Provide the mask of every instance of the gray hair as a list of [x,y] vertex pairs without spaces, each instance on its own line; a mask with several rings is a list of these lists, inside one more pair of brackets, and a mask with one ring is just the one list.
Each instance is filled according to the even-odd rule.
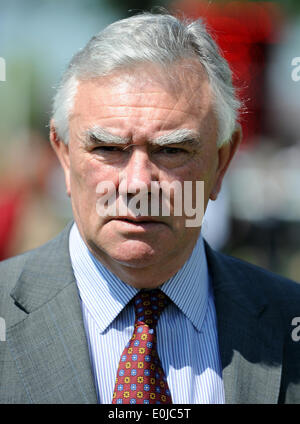
[[229,141],[236,127],[240,105],[233,86],[231,71],[226,61],[222,56],[217,45],[207,31],[201,19],[193,21],[180,20],[170,14],[157,14],[145,13],[115,22],[93,37],[84,48],[77,53],[72,59],[62,78],[53,102],[53,118],[58,137],[67,144],[69,140],[69,115],[72,109],[79,80],[109,75],[113,71],[130,67],[138,64],[150,62],[165,67],[181,59],[190,58],[197,58],[204,68],[208,76],[214,97],[214,107],[218,121],[218,142],[219,146]]

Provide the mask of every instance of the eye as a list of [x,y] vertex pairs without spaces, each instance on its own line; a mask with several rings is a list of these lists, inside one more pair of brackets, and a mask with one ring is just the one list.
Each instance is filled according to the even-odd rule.
[[123,153],[127,151],[124,147],[125,146],[114,146],[105,145],[101,146],[98,146],[93,149],[92,148],[92,153],[93,153],[99,156],[106,157],[114,157],[118,156],[123,155]]
[[164,147],[160,149],[158,153],[165,154],[163,155],[170,156],[174,156],[185,155],[188,153],[187,150],[179,147]]
[[179,154],[183,154],[188,152],[185,149],[176,147],[164,147],[160,149],[159,152],[166,154],[172,155]]
[[167,168],[174,168],[182,166],[188,161],[191,156],[191,152],[188,148],[181,145],[174,145],[172,146],[157,146],[152,152],[152,158],[157,164]]
[[116,146],[111,146],[105,145],[103,146],[98,146],[92,150],[94,151],[92,152],[105,153],[118,153],[124,151],[124,147]]
[[94,147],[90,152],[93,156],[96,159],[106,163],[110,163],[112,164],[121,162],[127,158],[127,149],[123,148],[126,146],[116,145],[108,145],[104,144],[106,145],[100,145],[94,146]]

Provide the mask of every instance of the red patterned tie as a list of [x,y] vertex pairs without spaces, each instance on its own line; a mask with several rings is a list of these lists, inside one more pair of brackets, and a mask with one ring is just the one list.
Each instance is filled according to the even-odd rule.
[[172,404],[172,401],[166,378],[159,359],[156,346],[156,326],[159,318],[162,311],[169,302],[169,298],[164,293],[158,289],[146,291],[141,291],[133,298],[136,313],[134,332],[130,340],[122,353],[118,369],[115,387],[113,395],[113,404]]

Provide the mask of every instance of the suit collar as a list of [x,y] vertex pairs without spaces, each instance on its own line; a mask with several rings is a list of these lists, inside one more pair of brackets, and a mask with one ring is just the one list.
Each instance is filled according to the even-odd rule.
[[206,244],[207,259],[212,277],[212,281],[217,319],[219,347],[222,366],[222,373],[225,391],[225,403],[250,403],[254,404],[267,403],[277,403],[279,399],[284,331],[279,320],[274,318],[274,309],[268,302],[263,288],[266,283],[265,271],[219,253],[215,252]]
[[70,259],[68,246],[69,240],[69,234],[73,221],[66,226],[66,227],[57,237],[41,247],[31,252],[15,287],[10,294],[16,302],[25,312],[30,313],[39,308],[57,295],[63,289],[75,281]]
[[207,242],[205,242],[205,247],[207,259],[212,280],[213,288],[215,296],[222,296],[224,300],[230,301],[245,312],[252,316],[259,316],[265,309],[267,307],[268,301],[262,289],[257,290],[257,284],[252,266],[236,259],[222,254],[211,249]]
[[59,236],[35,252],[31,252],[18,282],[11,294],[15,301],[17,306],[21,307],[28,315],[7,331],[7,345],[19,371],[21,380],[20,390],[25,390],[29,403],[64,403],[97,403],[97,399],[91,367],[88,346],[82,316],[80,300],[70,261],[68,246],[68,240],[71,223]]

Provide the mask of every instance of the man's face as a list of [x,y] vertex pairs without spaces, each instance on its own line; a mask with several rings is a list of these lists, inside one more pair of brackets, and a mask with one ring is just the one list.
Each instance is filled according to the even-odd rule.
[[[221,157],[217,147],[217,121],[213,109],[213,98],[208,80],[200,65],[194,65],[194,71],[183,71],[182,64],[172,67],[173,80],[165,76],[160,68],[154,66],[146,68],[140,67],[131,72],[119,71],[109,76],[80,82],[69,122],[70,136],[69,147],[65,146],[52,135],[52,143],[64,167],[68,193],[71,197],[74,217],[82,237],[93,254],[124,281],[137,287],[154,287],[171,277],[184,263],[190,255],[199,235],[200,227],[186,227],[186,216],[158,216],[150,218],[144,217],[142,222],[118,216],[99,216],[96,206],[98,198],[97,185],[105,181],[113,182],[118,197],[126,180],[128,192],[134,193],[144,183],[149,189],[152,181],[170,183],[176,180],[183,185],[184,181],[204,181],[205,193],[205,208],[209,198],[216,198],[230,154]],[[173,136],[182,130],[191,135],[191,140],[176,141]],[[105,142],[101,138],[101,133],[105,135]]]

